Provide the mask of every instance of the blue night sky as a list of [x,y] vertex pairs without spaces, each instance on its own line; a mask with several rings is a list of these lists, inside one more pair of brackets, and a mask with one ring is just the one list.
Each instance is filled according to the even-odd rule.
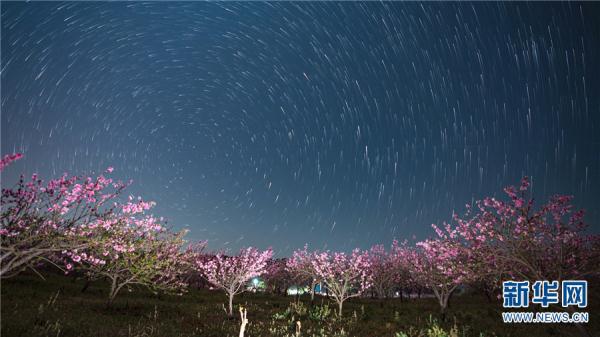
[[190,239],[209,240],[210,247],[236,250],[242,246],[273,247],[281,257],[308,242],[312,248],[350,249],[398,239],[422,239],[432,233],[430,224],[449,220],[453,211],[462,212],[465,204],[490,194],[500,196],[503,186],[517,183],[524,174],[532,177],[534,197],[541,199],[553,193],[574,194],[576,206],[587,209],[587,219],[595,232],[600,229],[600,5],[596,3],[56,3],[1,3],[1,153],[22,152],[27,156],[4,171],[2,184],[12,184],[20,172],[38,173],[47,178],[67,172],[79,174],[99,172],[114,165],[116,178],[135,181],[129,192],[159,203],[154,212],[165,217],[177,228],[190,227]]

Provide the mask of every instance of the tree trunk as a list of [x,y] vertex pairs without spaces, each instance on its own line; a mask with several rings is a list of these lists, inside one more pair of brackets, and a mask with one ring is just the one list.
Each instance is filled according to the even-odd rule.
[[338,301],[338,315],[341,320],[342,315],[343,301]]
[[446,322],[446,309],[448,309],[444,306],[441,306],[440,312],[441,316],[441,320],[442,322]]
[[112,305],[113,302],[120,288],[117,284],[117,278],[113,278],[115,279],[112,279],[110,291],[109,293],[108,306]]
[[234,294],[232,293],[229,294],[228,309],[228,314],[229,316],[233,316],[233,300]]
[[450,295],[451,297],[452,292],[447,292],[449,293],[436,293],[437,296],[438,294],[438,301],[439,299],[441,318],[442,322],[446,322],[446,316]]

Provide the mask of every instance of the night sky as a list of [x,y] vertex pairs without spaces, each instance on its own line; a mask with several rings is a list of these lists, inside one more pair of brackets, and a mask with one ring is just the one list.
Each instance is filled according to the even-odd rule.
[[13,184],[19,173],[38,173],[47,178],[67,172],[77,174],[102,172],[107,166],[115,166],[114,178],[135,181],[129,192],[159,203],[153,213],[164,216],[177,228],[190,227],[189,239],[209,240],[210,247],[236,250],[242,246],[273,247],[281,257],[307,243],[314,248],[347,249],[380,243],[389,244],[393,238],[422,239],[432,233],[430,224],[449,220],[453,211],[463,212],[465,203],[489,195],[501,196],[504,185],[516,184],[523,175],[531,176],[534,196],[540,200],[554,193],[574,194],[576,206],[585,208],[593,231],[600,231],[600,6],[596,3],[155,3],[13,3],[1,2],[1,153],[23,152],[26,157],[5,170],[2,184]]

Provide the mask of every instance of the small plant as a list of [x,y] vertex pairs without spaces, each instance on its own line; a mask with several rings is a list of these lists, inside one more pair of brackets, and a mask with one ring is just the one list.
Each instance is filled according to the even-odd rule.
[[290,318],[291,317],[300,316],[304,316],[306,315],[308,311],[306,305],[303,304],[305,303],[299,302],[291,302],[284,312],[280,313],[276,313],[271,316],[275,320],[285,320]]
[[433,319],[430,315],[428,322],[429,323],[429,327],[426,331],[427,337],[449,337],[449,335],[443,328],[439,326],[437,320]]
[[445,330],[438,325],[437,324],[435,321],[431,327],[427,329],[427,336],[430,337],[449,337],[449,336]]
[[[462,329],[462,333],[461,335],[460,330],[455,321],[454,325],[449,329],[451,330],[446,330],[438,324],[437,320],[434,319],[430,316],[428,320],[427,319],[428,325],[424,330],[419,330],[411,327],[408,332],[404,331],[398,332],[395,333],[395,337],[405,337],[420,336],[433,337],[456,337],[465,336],[468,328]],[[480,336],[481,337],[485,336],[482,333]]]
[[305,304],[302,302],[291,302],[289,307],[291,312],[299,316],[305,316],[307,312],[307,308]]
[[281,313],[276,313],[272,315],[272,318],[275,320],[282,320],[286,319],[289,315],[290,314],[289,310],[287,310]]
[[323,321],[329,317],[332,313],[332,311],[329,306],[330,305],[326,304],[321,306],[316,306],[311,309],[308,314],[309,319],[316,321]]

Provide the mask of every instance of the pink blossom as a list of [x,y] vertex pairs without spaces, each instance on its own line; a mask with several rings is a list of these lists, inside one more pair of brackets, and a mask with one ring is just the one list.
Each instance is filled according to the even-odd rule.
[[0,161],[0,172],[4,170],[5,167],[9,165],[13,162],[17,160],[22,158],[24,156],[20,153],[14,153],[16,154],[9,155],[5,155]]

